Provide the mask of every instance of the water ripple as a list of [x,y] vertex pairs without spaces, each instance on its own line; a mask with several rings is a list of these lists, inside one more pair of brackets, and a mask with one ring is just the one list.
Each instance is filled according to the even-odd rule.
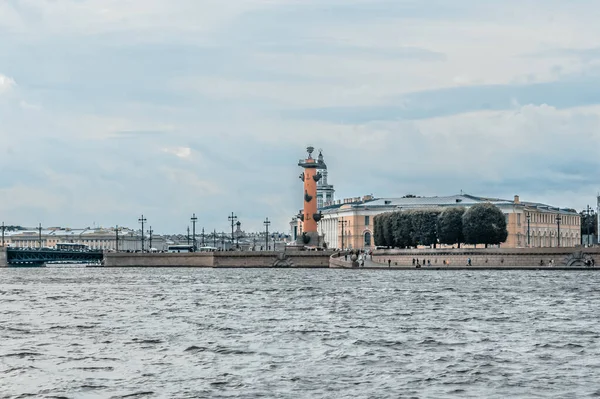
[[516,271],[454,272],[427,270],[384,273],[363,270],[349,273],[325,270],[79,269],[0,269],[0,398],[144,398],[167,397],[255,398],[404,397],[599,397],[600,368],[600,274],[594,273]]

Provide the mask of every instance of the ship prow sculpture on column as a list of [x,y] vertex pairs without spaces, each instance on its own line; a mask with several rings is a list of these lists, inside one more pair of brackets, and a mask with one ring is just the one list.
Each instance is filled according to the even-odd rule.
[[300,177],[304,184],[304,193],[303,197],[304,203],[302,214],[299,215],[299,218],[302,222],[302,233],[297,237],[296,246],[305,248],[307,247],[318,248],[322,247],[316,224],[321,220],[322,216],[318,211],[317,202],[317,182],[321,179],[321,175],[317,170],[319,166],[318,162],[311,156],[314,151],[314,147],[307,147],[308,155],[306,159],[299,161],[298,165],[304,169]]

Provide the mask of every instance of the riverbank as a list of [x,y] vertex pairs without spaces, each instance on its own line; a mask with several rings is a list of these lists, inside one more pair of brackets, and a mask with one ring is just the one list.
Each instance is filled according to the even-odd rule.
[[[416,250],[377,250],[363,262],[362,258],[352,261],[352,255],[341,256],[331,251],[297,251],[275,252],[259,251],[195,253],[105,253],[101,267],[167,267],[222,268],[355,268],[379,270],[385,269],[396,270],[411,270],[421,266],[420,270],[596,270],[600,270],[600,246],[591,248],[545,248],[523,249],[438,249]],[[9,266],[5,250],[0,250],[0,267]],[[589,262],[598,267],[588,267]]]
[[484,269],[497,268],[505,269],[510,268],[521,269],[526,268],[533,269],[549,267],[556,269],[563,267],[571,269],[575,267],[586,268],[586,261],[592,261],[596,266],[600,265],[600,247],[577,247],[573,248],[514,248],[506,249],[502,248],[472,249],[442,249],[376,250],[369,259],[376,264],[383,266],[415,268],[418,263],[424,268],[435,268],[458,269],[467,268],[471,270],[478,268]]
[[226,251],[224,252],[184,253],[106,253],[104,257],[104,267],[184,267],[229,268],[329,268],[329,259],[333,251],[291,251],[281,252],[259,251]]

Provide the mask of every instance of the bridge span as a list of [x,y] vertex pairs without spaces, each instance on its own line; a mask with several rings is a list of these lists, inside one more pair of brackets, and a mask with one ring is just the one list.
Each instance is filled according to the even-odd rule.
[[86,250],[82,251],[45,248],[20,248],[8,247],[0,251],[0,267],[5,266],[9,267],[14,266],[30,267],[43,266],[49,263],[66,263],[93,264],[102,265],[104,255],[101,250]]

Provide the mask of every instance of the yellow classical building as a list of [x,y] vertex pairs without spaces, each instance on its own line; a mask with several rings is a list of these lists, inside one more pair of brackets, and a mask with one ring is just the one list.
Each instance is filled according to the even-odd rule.
[[[556,207],[539,203],[521,201],[518,195],[512,200],[481,197],[464,194],[450,196],[406,198],[375,198],[369,196],[346,199],[327,204],[320,210],[323,215],[318,227],[321,240],[330,248],[374,249],[373,232],[373,219],[376,215],[386,212],[433,208],[462,207],[468,208],[476,204],[489,202],[499,207],[506,217],[507,222],[508,238],[500,247],[507,248],[548,247],[574,247],[580,245],[580,216],[575,210]],[[294,219],[291,224],[293,234],[302,234],[302,222]]]

